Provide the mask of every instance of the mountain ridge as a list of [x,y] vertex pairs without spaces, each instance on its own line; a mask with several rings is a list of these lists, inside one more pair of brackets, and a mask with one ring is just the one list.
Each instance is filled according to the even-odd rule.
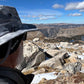
[[[45,37],[54,38],[56,38],[58,33],[61,31],[59,30],[65,29],[63,30],[64,32],[67,28],[68,30],[67,31],[72,31],[70,29],[74,30],[75,31],[74,27],[75,28],[79,28],[79,30],[82,26],[84,29],[84,24],[74,24],[60,23],[54,23],[52,24],[23,24],[23,29],[25,26],[28,30],[29,27],[34,28],[38,28],[39,31],[43,33]],[[82,30],[83,30],[83,29],[82,28]],[[68,35],[68,32],[67,33]]]

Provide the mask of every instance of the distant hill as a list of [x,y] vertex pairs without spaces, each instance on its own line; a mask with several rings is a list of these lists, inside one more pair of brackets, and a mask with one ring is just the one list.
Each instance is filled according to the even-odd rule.
[[[59,32],[61,32],[61,31],[65,31],[65,30],[61,30],[61,29],[72,29],[72,30],[70,30],[70,31],[75,31],[75,29],[74,28],[80,28],[80,27],[83,27],[84,28],[84,24],[67,24],[67,23],[54,23],[54,24],[23,24],[23,30],[25,26],[28,29],[30,26],[31,28],[36,28],[37,27],[39,31],[41,31],[43,33],[43,35],[41,34],[43,38],[43,35],[46,37],[49,37],[49,38],[56,38],[58,33],[60,34]],[[69,33],[67,32],[66,36]],[[69,30],[66,30],[69,31]],[[78,35],[76,34],[76,35]],[[74,29],[74,30],[73,29]],[[61,31],[60,30],[61,30]],[[83,31],[84,31],[84,30]],[[70,33],[70,32],[69,32]],[[62,35],[61,36],[62,36]]]
[[55,23],[51,24],[33,24],[37,26],[36,27],[40,29],[51,28],[73,28],[80,27],[84,26],[84,24],[73,24],[61,23]]
[[63,29],[59,29],[61,30],[57,33],[57,37],[64,37],[71,38],[71,37],[84,35],[84,27],[77,27],[79,28],[75,28]]
[[57,37],[57,33],[58,33],[60,29],[69,29],[73,28],[84,27],[84,24],[69,24],[63,23],[60,23],[56,24],[35,24],[38,29],[47,37],[52,38],[56,38]]
[[31,40],[35,38],[40,38],[41,40],[44,39],[45,36],[44,36],[42,32],[38,31],[30,31],[32,32],[28,32],[27,35],[27,40]]

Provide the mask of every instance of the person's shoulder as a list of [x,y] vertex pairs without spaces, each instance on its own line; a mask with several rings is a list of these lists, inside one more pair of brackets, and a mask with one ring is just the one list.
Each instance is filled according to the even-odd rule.
[[21,75],[20,76],[21,72],[19,70],[11,69],[13,68],[4,67],[0,67],[0,78],[1,82],[3,81],[3,83],[2,83],[0,83],[1,84],[6,84],[4,83],[8,84],[25,84],[25,82]]
[[0,84],[16,84],[14,81],[8,78],[4,77],[0,77]]
[[[34,77],[34,76],[35,75],[31,74],[26,75],[22,74],[20,70],[8,68],[4,67],[0,67],[0,77],[3,81],[4,82],[9,82],[7,83],[6,84],[30,84]],[[0,84],[4,84],[6,83],[0,83]]]

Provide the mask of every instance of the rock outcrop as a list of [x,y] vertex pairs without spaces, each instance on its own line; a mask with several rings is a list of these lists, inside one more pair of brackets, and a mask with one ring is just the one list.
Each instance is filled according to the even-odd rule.
[[43,62],[38,66],[41,67],[52,67],[54,69],[58,67],[59,66],[63,66],[65,63],[64,59],[68,58],[68,54],[64,52],[64,53],[58,55],[50,59]]
[[73,63],[65,64],[63,68],[68,72],[71,74],[74,74],[81,71],[82,65],[80,62],[77,62]]
[[23,54],[24,52],[23,56],[24,54],[24,59],[22,63],[18,66],[18,69],[23,70],[21,69],[27,68],[27,69],[37,66],[43,61],[44,61],[46,57],[45,58],[45,53],[40,51],[38,47],[32,43],[30,42],[26,42],[28,41],[24,42],[24,47]]
[[[66,42],[52,43],[45,43],[41,41],[34,42],[34,43],[26,41],[24,47],[24,59],[25,57],[23,64],[22,68],[23,67],[25,68],[21,71],[25,74],[29,74],[32,73],[36,75],[37,76],[41,74],[51,72],[55,72],[57,77],[58,78],[50,81],[50,80],[44,80],[40,81],[40,83],[39,84],[41,83],[46,84],[50,84],[48,83],[53,84],[58,83],[60,82],[56,80],[60,80],[61,77],[61,80],[63,76],[63,78],[67,78],[70,77],[79,72],[82,70],[84,70],[84,61],[83,63],[84,57],[84,48],[83,44],[75,44]],[[52,57],[48,58],[48,56],[46,59],[46,55],[50,55]],[[25,65],[27,66],[24,67],[24,65]],[[60,81],[63,82],[65,81]],[[45,79],[45,77],[43,78]],[[69,81],[68,79],[67,81]],[[46,53],[48,54],[45,54]]]

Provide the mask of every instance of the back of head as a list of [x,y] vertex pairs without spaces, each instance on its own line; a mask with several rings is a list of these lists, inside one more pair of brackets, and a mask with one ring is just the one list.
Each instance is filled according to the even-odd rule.
[[[15,36],[16,33],[17,35],[16,30],[17,31],[21,28],[22,24],[19,17],[17,12],[15,8],[7,6],[4,6],[0,5],[0,44],[3,40],[4,43],[0,45],[0,59],[4,58],[8,52],[9,52],[9,54],[13,53],[18,47],[20,43],[21,39],[22,41],[23,34],[19,35],[18,35]],[[10,45],[10,41],[11,41],[10,53],[8,50],[8,49]],[[14,34],[14,37],[12,34],[12,36],[10,35],[14,32],[15,32]],[[12,39],[9,40],[10,37]],[[7,36],[8,34],[8,38]],[[5,40],[4,38],[5,36]]]
[[[7,6],[0,5],[0,37],[6,34],[6,33],[13,32],[19,29],[21,26],[22,25],[19,17],[17,12],[15,8]],[[0,50],[3,50],[2,54],[0,54],[1,55],[3,56],[4,54],[4,50],[5,52],[8,47],[8,42],[10,41],[7,42],[4,44],[0,46]],[[3,38],[3,40],[4,40],[4,39]],[[1,53],[1,52],[0,51],[0,53]]]
[[[5,54],[6,56],[6,57],[10,54],[14,52],[18,47],[22,39],[25,35],[27,32],[28,31],[34,31],[38,29],[34,28],[31,28],[30,26],[27,28],[23,28],[21,21],[15,8],[13,7],[5,6],[1,6],[0,4],[0,55],[2,55],[1,58],[5,57]],[[9,51],[6,51],[7,50]],[[6,54],[7,53],[7,56]]]

